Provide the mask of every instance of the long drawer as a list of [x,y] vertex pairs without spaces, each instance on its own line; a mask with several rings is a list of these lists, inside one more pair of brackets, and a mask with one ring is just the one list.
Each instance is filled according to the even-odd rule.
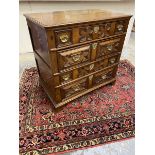
[[[87,24],[81,24],[79,27],[78,25],[73,27],[72,26],[62,27],[57,28],[53,29],[54,33],[53,32],[54,37],[51,38],[55,38],[55,47],[57,48],[61,48],[63,47],[72,45],[82,43],[89,41],[91,41],[97,39],[102,39],[116,35],[126,33],[129,20],[130,19],[120,19],[122,20],[114,21],[107,21],[95,22]],[[53,41],[52,39],[51,41]]]
[[63,101],[64,100],[77,95],[78,94],[88,90],[88,89],[92,89],[92,88],[97,86],[101,84],[103,84],[107,82],[115,77],[116,69],[117,69],[117,65],[114,66],[104,70],[92,73],[92,74],[80,79],[75,81],[68,84],[65,84],[61,86],[56,88],[57,89],[59,89],[61,93],[61,97]]
[[79,65],[86,64],[99,59],[103,57],[103,58],[107,55],[115,54],[121,51],[122,49],[124,38],[124,36],[120,37],[115,37],[110,39],[102,40],[87,44],[82,46],[78,46],[74,48],[71,48],[63,50],[57,51],[57,56],[58,68],[59,72],[64,72],[62,71],[73,67],[78,67]]

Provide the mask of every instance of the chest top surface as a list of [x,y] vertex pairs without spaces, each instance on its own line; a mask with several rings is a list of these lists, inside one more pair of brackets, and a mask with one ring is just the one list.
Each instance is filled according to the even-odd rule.
[[112,19],[126,17],[131,17],[131,16],[120,13],[115,13],[108,11],[102,10],[98,10],[94,9],[96,10],[84,10],[60,11],[45,13],[38,13],[24,14],[26,18],[38,24],[43,27],[51,27],[63,25],[74,24],[82,23],[86,22],[90,22],[103,20]]

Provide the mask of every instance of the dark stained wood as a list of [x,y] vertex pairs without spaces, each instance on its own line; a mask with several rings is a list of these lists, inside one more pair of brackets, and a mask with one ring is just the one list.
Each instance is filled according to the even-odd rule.
[[128,15],[118,14],[102,10],[86,10],[84,11],[64,11],[49,13],[41,13],[25,14],[27,22],[35,57],[37,67],[39,74],[40,79],[40,83],[56,108],[60,107],[65,104],[83,95],[109,83],[115,83],[117,70],[125,37],[126,35],[128,24],[131,17]]

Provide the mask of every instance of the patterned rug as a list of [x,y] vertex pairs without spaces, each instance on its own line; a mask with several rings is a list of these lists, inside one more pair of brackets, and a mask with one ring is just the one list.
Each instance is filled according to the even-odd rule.
[[50,155],[63,153],[71,151],[78,149],[83,149],[96,146],[103,144],[110,143],[115,141],[124,140],[129,138],[134,137],[134,123],[135,125],[134,116],[135,109],[134,98],[134,67],[126,59],[120,62],[119,66],[115,85],[108,85],[94,91],[75,100],[58,110],[55,110],[52,106],[50,101],[40,85],[39,87],[38,77],[38,73],[35,67],[28,69],[24,71],[20,81],[20,94],[19,102],[20,100],[19,110],[20,114],[19,115],[20,124],[19,137],[20,137],[19,144],[20,155]]

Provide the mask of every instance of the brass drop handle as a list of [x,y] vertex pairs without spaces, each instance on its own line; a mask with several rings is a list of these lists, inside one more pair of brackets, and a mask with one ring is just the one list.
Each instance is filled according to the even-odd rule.
[[123,29],[123,24],[122,26],[121,24],[117,26],[117,29],[120,31],[124,30]]
[[80,86],[78,85],[76,85],[72,87],[75,92],[80,90]]
[[107,47],[108,51],[112,51],[113,46],[112,45],[108,45]]
[[72,58],[74,62],[75,62],[79,61],[81,56],[79,55],[81,54],[75,54],[71,56],[73,57]]
[[61,36],[60,34],[60,39],[62,43],[64,43],[68,41],[69,37],[67,34],[62,34]]
[[94,33],[98,33],[99,29],[99,26],[95,26],[94,29]]
[[103,80],[107,78],[107,75],[103,75],[102,78]]
[[110,63],[113,64],[115,62],[115,58],[111,58],[113,59],[110,59]]
[[71,75],[67,74],[62,76],[63,80],[67,81],[68,79],[69,81],[70,76]]

